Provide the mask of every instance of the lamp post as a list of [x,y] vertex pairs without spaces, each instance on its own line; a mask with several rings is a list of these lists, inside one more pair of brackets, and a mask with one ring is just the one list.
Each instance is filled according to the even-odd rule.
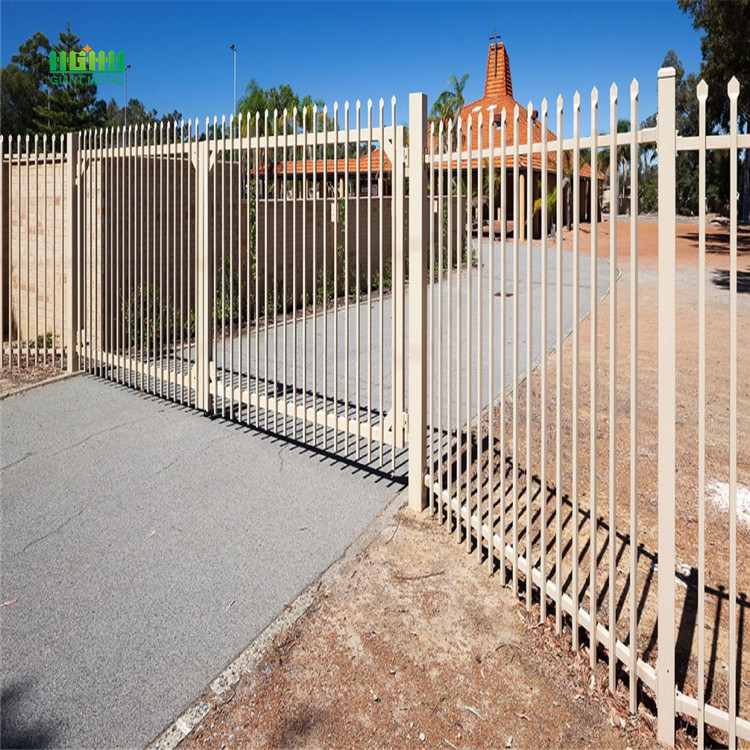
[[234,65],[234,105],[233,114],[237,115],[236,114],[237,104],[237,50],[236,46],[233,42],[230,46],[230,50],[233,51]]
[[124,99],[125,97],[124,106],[124,137],[127,138],[127,105],[128,101],[127,96],[127,72],[131,66],[129,63],[125,68],[124,75]]

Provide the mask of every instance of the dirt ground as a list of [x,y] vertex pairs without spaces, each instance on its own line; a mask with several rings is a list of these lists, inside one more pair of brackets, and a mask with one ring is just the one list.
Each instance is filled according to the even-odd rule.
[[[696,619],[698,583],[698,299],[697,226],[677,224],[677,349],[676,492],[676,676],[678,688],[687,695],[697,695],[698,641],[704,638],[706,700],[725,711],[728,705],[729,643],[729,527],[727,509],[721,505],[729,477],[729,358],[728,229],[710,226],[707,231],[706,318],[706,578],[705,621],[701,628]],[[629,572],[631,554],[630,435],[630,323],[631,295],[630,234],[628,224],[618,224],[617,262],[622,275],[617,286],[617,362],[615,472],[616,499],[614,516],[609,511],[610,432],[609,391],[610,295],[599,303],[598,324],[596,448],[596,618],[607,628],[610,624],[609,559],[614,547],[617,571],[614,588],[615,628],[620,641],[630,643],[629,621],[631,601],[637,605],[639,626],[636,636],[639,658],[653,665],[657,659],[656,638],[658,559],[657,487],[658,423],[658,284],[655,222],[639,224],[638,327],[637,551],[638,571],[634,590]],[[541,566],[541,518],[545,519],[547,554],[544,564],[554,581],[558,500],[561,518],[562,590],[573,597],[573,527],[577,528],[578,601],[585,611],[591,612],[590,579],[592,525],[590,491],[591,388],[590,374],[592,325],[589,317],[579,326],[578,519],[574,524],[572,469],[573,337],[567,339],[562,349],[562,485],[555,488],[555,355],[548,357],[548,407],[547,492],[541,494],[541,372],[532,377],[531,541],[533,565]],[[750,317],[750,233],[745,227],[739,237],[737,459],[739,498],[747,497],[750,480],[750,329],[746,322]],[[750,590],[750,524],[739,520],[737,538],[737,641],[739,648],[737,674],[739,716],[750,717],[750,644],[747,597]],[[516,513],[520,548],[526,552],[525,418],[526,386],[519,387],[519,507],[515,510],[507,492],[512,485],[512,463],[506,462],[505,494],[495,489],[495,520],[500,516],[499,497],[505,497],[505,530],[498,521],[494,529],[510,543],[512,520]],[[609,226],[602,225],[599,232],[599,255],[609,257]],[[512,444],[512,403],[506,401],[506,457]],[[580,233],[583,252],[590,248],[588,226]],[[721,744],[727,737],[712,729],[708,740]],[[495,413],[495,435],[502,434],[501,413]],[[495,445],[496,476],[501,476],[499,451]],[[684,742],[691,742],[692,729],[684,727]],[[487,456],[482,475],[487,476]]]
[[[449,532],[426,513],[418,517],[405,509],[329,590],[320,590],[309,611],[276,642],[257,669],[243,677],[231,697],[215,707],[183,743],[185,747],[371,746],[514,747],[654,747],[656,742],[649,695],[643,694],[637,717],[627,713],[627,680],[620,680],[614,697],[607,690],[606,663],[590,672],[585,638],[578,653],[572,650],[569,626],[557,637],[552,614],[539,626],[538,602],[528,607],[483,566],[478,566]],[[638,479],[639,545],[638,586],[642,624],[638,636],[639,656],[652,664],[655,658],[656,461],[657,223],[639,222],[639,466]],[[697,225],[678,224],[678,506],[678,619],[686,598],[695,594],[697,515]],[[710,225],[707,235],[707,479],[725,480],[727,473],[728,229]],[[617,408],[618,412],[617,463],[618,499],[616,514],[618,637],[628,641],[629,581],[618,571],[629,561],[629,328],[630,236],[628,224],[618,223],[617,262],[621,272],[617,303],[618,361]],[[726,564],[728,529],[726,514],[708,504],[706,655],[722,667],[709,673],[711,702],[719,706],[726,702]],[[600,555],[607,548],[608,404],[608,297],[600,303],[599,331],[598,477],[597,544]],[[741,325],[750,311],[747,293],[739,294],[739,483],[750,484],[750,375],[746,353],[750,347],[750,326]],[[694,694],[696,629],[679,622],[678,680],[684,692]],[[588,457],[580,452],[581,605],[586,606],[587,532],[589,526]],[[581,323],[580,442],[588,446],[589,353],[590,321]],[[739,590],[748,593],[750,533],[741,526],[738,536]],[[750,645],[746,625],[739,635],[745,666],[741,674],[741,715],[747,716]],[[750,230],[740,228],[740,289],[746,293],[750,264]],[[608,623],[606,579],[608,554],[601,555],[598,620]],[[571,338],[563,346],[563,399],[571,398]],[[609,256],[609,226],[599,225],[599,255]],[[683,726],[677,744],[692,746],[695,732]],[[563,460],[570,462],[570,425],[564,427]],[[590,227],[581,227],[581,251],[589,252]],[[554,523],[554,487],[545,507],[550,526]],[[549,359],[550,395],[554,396],[554,354]],[[533,419],[534,438],[539,438],[539,413]],[[539,557],[538,520],[536,513],[535,555]],[[539,399],[538,373],[531,392]],[[566,249],[572,246],[570,233],[563,234]],[[714,732],[709,739],[721,744],[722,736]],[[554,433],[547,454],[554,456]],[[555,468],[548,464],[548,487]],[[562,565],[567,577],[573,565]]]
[[280,637],[254,672],[243,677],[231,697],[213,710],[181,746],[187,748],[260,747],[593,747],[653,747],[654,740],[647,716],[629,718],[624,696],[608,701],[595,678],[593,686],[584,656],[571,657],[565,638],[556,639],[549,628],[539,629],[511,593],[466,557],[462,549],[428,517],[402,510],[329,590],[320,590],[306,615]]
[[7,357],[4,357],[3,368],[0,372],[0,397],[7,395],[25,386],[30,385],[44,381],[56,376],[62,374],[62,370],[49,364],[18,368],[14,365],[12,369],[9,366]]

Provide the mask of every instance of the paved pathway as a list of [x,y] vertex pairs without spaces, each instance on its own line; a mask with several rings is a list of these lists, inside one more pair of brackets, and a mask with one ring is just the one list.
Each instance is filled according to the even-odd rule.
[[400,485],[297,447],[88,376],[80,376],[0,401],[2,507],[1,600],[17,602],[0,608],[2,676],[2,747],[95,747],[142,746],[157,735],[309,582],[334,561],[399,490]]

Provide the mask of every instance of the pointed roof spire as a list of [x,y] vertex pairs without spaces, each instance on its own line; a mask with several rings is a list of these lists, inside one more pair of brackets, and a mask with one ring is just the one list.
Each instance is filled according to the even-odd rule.
[[498,37],[496,35],[491,40],[488,57],[484,97],[492,96],[513,96],[512,85],[509,60],[507,52],[503,43],[496,41]]

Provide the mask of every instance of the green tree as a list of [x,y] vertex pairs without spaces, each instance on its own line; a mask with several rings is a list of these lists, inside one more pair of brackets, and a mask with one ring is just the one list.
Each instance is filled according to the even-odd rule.
[[42,32],[36,32],[21,45],[18,52],[12,56],[11,63],[0,71],[0,120],[2,133],[6,135],[15,135],[37,132],[47,121],[45,112],[41,122],[38,114],[49,105],[49,60],[50,42]]
[[[712,122],[726,131],[729,126],[729,103],[726,86],[729,80],[734,76],[739,80],[738,115],[740,129],[747,133],[750,128],[750,37],[750,0],[736,0],[730,3],[719,0],[678,0],[679,7],[692,18],[694,28],[703,30],[705,34],[701,39],[702,64],[700,73],[710,88],[707,106]],[[750,216],[750,158],[746,149],[744,155],[740,219],[746,222]]]
[[[37,120],[43,132],[60,133],[97,127],[103,124],[106,114],[106,105],[103,100],[97,100],[97,85],[83,76],[77,81],[64,84],[51,84],[50,101],[46,114],[49,126],[46,121],[44,107],[35,107]],[[69,22],[65,30],[59,34],[59,42],[52,48],[59,52],[80,52],[82,48],[79,37],[73,33]]]
[[464,90],[470,74],[466,73],[459,80],[455,75],[451,75],[447,80],[449,88],[440,93],[434,103],[430,115],[430,119],[437,127],[441,122],[444,127],[444,136],[447,145],[447,134],[449,123],[453,122],[454,129],[461,112],[465,104]]

